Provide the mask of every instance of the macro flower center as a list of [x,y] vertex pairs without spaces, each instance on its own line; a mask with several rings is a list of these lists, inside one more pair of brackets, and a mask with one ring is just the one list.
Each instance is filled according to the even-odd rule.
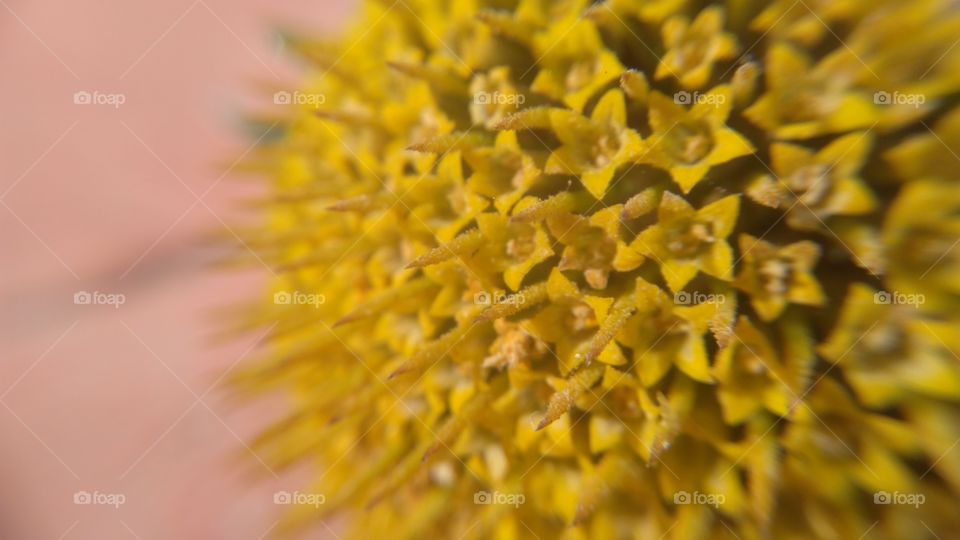
[[591,149],[593,166],[600,168],[605,166],[611,163],[621,148],[620,138],[617,132],[612,129],[604,129],[595,140]]
[[518,234],[507,241],[506,248],[507,254],[516,259],[523,260],[532,255],[536,248],[535,238],[531,230],[529,234]]
[[830,89],[827,84],[816,82],[799,82],[794,88],[786,92],[781,99],[782,105],[781,109],[784,118],[790,122],[797,123],[816,120],[832,113],[838,106],[838,98],[835,90]]
[[690,220],[683,220],[666,228],[666,247],[671,254],[678,258],[693,258],[700,254],[706,246],[713,243],[716,239],[713,234],[711,224]]
[[667,150],[671,157],[677,161],[686,164],[694,164],[706,157],[713,148],[714,141],[708,126],[703,123],[692,123],[690,124],[680,124],[674,127],[666,138],[666,144]]
[[424,141],[429,140],[440,134],[440,121],[436,114],[430,110],[425,110],[421,112],[418,123],[410,129],[409,141]]
[[599,58],[587,58],[574,61],[567,72],[565,80],[565,85],[568,91],[574,92],[583,88],[589,84],[593,79],[599,68]]
[[799,200],[806,204],[814,205],[821,202],[829,187],[829,166],[822,164],[812,164],[800,168],[785,179],[785,184],[795,195]]
[[788,284],[792,274],[791,264],[782,258],[777,257],[773,257],[760,262],[758,272],[763,289],[771,295],[777,296],[785,294],[788,289]]
[[689,41],[677,49],[675,58],[677,67],[685,71],[694,69],[702,63],[706,57],[710,44],[711,36],[707,35],[691,35],[688,39]]
[[597,323],[594,311],[590,306],[584,303],[577,303],[572,306],[564,320],[565,327],[573,333],[596,327]]
[[889,321],[885,324],[878,324],[865,334],[862,340],[864,347],[870,355],[877,359],[891,361],[895,361],[907,353],[907,336],[902,328],[893,321]]
[[909,246],[909,256],[904,256],[902,263],[912,267],[921,269],[921,273],[935,266],[949,267],[951,263],[960,263],[960,250],[953,249],[957,241],[956,236],[946,234],[931,227],[924,226],[922,227],[915,227],[909,230],[909,236],[912,240],[912,245]]
[[600,228],[590,227],[579,238],[564,251],[563,256],[558,265],[559,270],[582,270],[588,284],[595,289],[603,289],[606,285],[612,265],[611,263],[616,254],[616,245]]
[[547,351],[546,345],[541,341],[528,333],[517,325],[499,320],[495,324],[495,328],[498,332],[499,336],[490,347],[490,355],[483,360],[483,367],[492,367],[496,368],[513,367],[543,354]]
[[[736,357],[739,366],[741,366],[744,375],[751,378],[759,377],[763,380],[762,376],[767,372],[767,366],[763,359],[752,349],[745,346],[737,349]],[[756,380],[751,382],[760,382]]]

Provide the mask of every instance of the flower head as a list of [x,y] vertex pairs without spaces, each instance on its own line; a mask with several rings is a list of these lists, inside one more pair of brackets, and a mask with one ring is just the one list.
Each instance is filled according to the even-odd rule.
[[[287,513],[290,526],[337,518],[350,538],[855,538],[956,537],[960,515],[952,511],[960,494],[960,280],[960,198],[956,176],[960,138],[960,14],[953,0],[718,1],[654,0],[419,0],[398,3],[365,1],[359,28],[334,44],[298,40],[293,48],[308,60],[305,87],[328,98],[322,107],[281,107],[280,129],[247,154],[247,167],[268,177],[260,224],[238,234],[255,263],[271,266],[270,293],[322,293],[325,303],[307,306],[274,295],[243,324],[266,332],[261,358],[233,378],[237,388],[250,394],[286,392],[293,411],[250,446],[267,464],[317,463],[326,505]],[[924,504],[884,503],[883,493],[924,496]]]

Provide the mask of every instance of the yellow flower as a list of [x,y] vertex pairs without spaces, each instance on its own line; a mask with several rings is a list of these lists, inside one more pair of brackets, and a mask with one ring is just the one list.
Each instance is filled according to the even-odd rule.
[[920,308],[923,301],[922,296],[877,290],[865,285],[858,284],[851,287],[841,312],[840,320],[829,339],[818,349],[823,356],[841,366],[845,376],[861,400],[869,406],[879,408],[910,399],[910,394],[914,393],[950,399],[960,395],[960,366],[956,360],[960,347],[955,327],[951,324],[926,318]]
[[503,261],[497,269],[502,273],[504,281],[511,290],[517,291],[524,278],[534,267],[554,254],[554,250],[543,226],[539,223],[529,224],[512,222],[505,216],[497,214],[485,214],[477,217],[478,227],[485,243],[478,253],[470,257],[487,262],[494,261]]
[[531,89],[557,100],[562,101],[576,111],[582,111],[588,99],[610,82],[617,79],[624,70],[617,56],[604,47],[602,39],[593,22],[581,18],[574,14],[535,36],[533,50],[542,66],[531,85]]
[[871,95],[851,90],[849,81],[853,78],[853,74],[846,72],[846,66],[830,57],[814,66],[810,58],[795,48],[784,43],[776,43],[768,49],[765,67],[767,91],[743,113],[751,122],[769,132],[777,139],[807,139],[818,136],[869,128],[877,122],[879,117]]
[[739,245],[742,261],[741,272],[737,275],[735,283],[738,288],[750,294],[751,304],[761,318],[766,321],[776,319],[783,311],[789,303],[812,305],[822,305],[825,300],[824,294],[812,272],[819,255],[819,247],[815,243],[808,241],[799,242],[784,246],[778,246],[758,239],[748,234],[742,234],[739,238]]
[[721,405],[724,421],[731,425],[742,424],[760,410],[765,409],[779,416],[788,416],[798,400],[797,386],[791,386],[788,381],[793,382],[790,374],[768,338],[745,317],[741,317],[735,327],[733,340],[718,352],[713,372],[718,382],[717,397]]
[[[529,320],[527,328],[530,333],[545,342],[555,345],[555,353],[561,374],[566,375],[583,363],[592,337],[603,320],[607,315],[613,303],[612,299],[583,294],[578,289],[576,285],[565,277],[557,270],[553,270],[546,286],[552,302]],[[601,362],[616,365],[625,364],[626,360],[616,344],[610,343],[598,357]]]
[[545,161],[545,157],[537,156],[520,148],[515,131],[502,131],[497,134],[495,146],[478,148],[464,153],[464,159],[474,173],[469,177],[468,183],[474,192],[493,199],[495,208],[502,214],[507,214],[521,198],[541,180],[541,168]]
[[774,143],[770,150],[773,171],[777,177],[764,176],[755,181],[747,190],[748,195],[756,201],[767,206],[784,210],[787,214],[786,221],[791,227],[808,230],[822,228],[826,219],[836,215],[862,215],[870,212],[876,207],[876,200],[872,192],[857,175],[870,152],[872,138],[867,133],[852,133],[834,141],[819,151],[814,152],[801,146],[783,143]]
[[[643,159],[668,172],[686,194],[705,177],[712,166],[755,152],[754,146],[740,134],[725,125],[733,106],[731,90],[726,86],[720,86],[703,95],[680,92],[672,99],[657,92],[651,92],[649,99],[649,119],[653,134],[646,142],[651,152]],[[697,100],[688,111],[676,102],[688,103]]]
[[960,306],[960,282],[957,277],[960,267],[960,191],[952,182],[916,181],[905,186],[898,195],[887,215],[882,234],[882,243],[887,249],[890,262],[887,279],[891,288],[902,293],[924,295],[924,309],[951,314]]
[[[563,215],[547,221],[553,236],[565,245],[562,255],[557,267],[560,271],[577,270],[582,271],[585,280],[592,289],[606,289],[610,272],[614,269],[618,246],[623,243],[619,233],[620,223],[620,207],[610,207],[596,213],[588,219],[572,214]],[[642,259],[636,262],[637,267]]]
[[492,69],[489,73],[478,73],[472,79],[469,90],[472,97],[470,108],[471,119],[476,123],[481,124],[491,129],[510,114],[516,111],[527,99],[525,95],[519,92],[510,79],[510,70],[505,67]]
[[[239,328],[267,331],[261,358],[233,377],[236,389],[250,394],[285,393],[292,409],[250,446],[271,467],[315,462],[322,470],[313,489],[326,495],[325,505],[283,509],[285,527],[343,522],[343,538],[723,538],[764,539],[956,536],[960,514],[949,512],[960,494],[960,316],[960,197],[955,178],[960,127],[960,13],[949,0],[805,1],[567,0],[420,0],[395,4],[368,0],[357,28],[334,43],[298,38],[291,45],[307,62],[301,91],[325,95],[323,107],[275,107],[280,127],[251,150],[244,165],[268,180],[253,227],[237,231],[253,262],[276,271],[260,309],[244,312]],[[881,504],[881,492],[923,495],[924,505]]]
[[731,249],[726,240],[734,227],[739,207],[739,197],[730,196],[711,203],[698,210],[694,208],[682,198],[669,192],[664,192],[657,215],[657,223],[642,231],[629,246],[639,253],[652,258],[660,265],[662,275],[673,292],[679,291],[700,271],[726,281],[733,280],[733,258]]
[[[751,29],[766,35],[781,37],[808,46],[815,46],[830,30],[830,23],[837,24],[863,14],[873,6],[856,0],[806,0],[802,3],[785,0],[773,0],[751,23]],[[881,1],[876,4],[885,3]]]
[[722,7],[710,7],[700,12],[691,24],[685,16],[675,16],[666,21],[662,28],[663,41],[667,49],[655,71],[655,78],[661,80],[671,76],[677,78],[682,86],[691,90],[703,87],[710,79],[714,63],[735,58],[737,50],[736,38],[731,34],[722,31],[724,26],[724,13]]
[[569,174],[580,175],[582,183],[594,197],[601,199],[619,167],[632,161],[641,151],[641,139],[639,134],[626,126],[626,109],[622,93],[618,90],[609,90],[594,109],[589,119],[568,110],[550,110],[550,125],[563,145],[551,154],[545,167],[545,172],[552,174]]
[[894,167],[898,174],[898,178],[909,179],[930,178],[949,182],[955,179],[950,172],[959,164],[956,152],[945,142],[960,139],[960,110],[955,109],[932,125],[933,130],[925,130],[919,134],[907,138],[885,153],[886,160]]
[[[878,493],[902,491],[916,493],[919,488],[907,461],[921,453],[913,427],[908,423],[862,409],[849,395],[847,390],[836,380],[824,380],[813,388],[806,398],[807,406],[797,408],[792,422],[787,426],[783,435],[783,445],[788,452],[784,474],[797,488],[809,492],[812,500],[831,501],[843,511],[815,514],[816,526],[828,525],[850,532],[862,529],[856,514],[856,500],[850,495],[859,491]],[[896,527],[912,527],[916,516],[906,520],[894,514],[891,518],[899,522]],[[816,470],[819,474],[811,475],[810,470]],[[879,504],[889,504],[881,499]]]

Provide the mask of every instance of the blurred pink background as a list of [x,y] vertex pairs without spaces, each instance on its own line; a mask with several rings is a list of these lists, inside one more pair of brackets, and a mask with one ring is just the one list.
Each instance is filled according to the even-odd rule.
[[[304,479],[275,473],[245,449],[245,442],[278,410],[228,405],[216,383],[223,374],[255,352],[256,334],[222,346],[208,344],[217,324],[210,311],[254,294],[265,272],[223,273],[209,268],[215,253],[196,240],[204,230],[239,221],[238,199],[251,193],[250,182],[237,182],[227,165],[247,150],[254,140],[240,129],[241,112],[275,107],[266,87],[288,88],[298,72],[276,39],[276,28],[291,27],[331,33],[343,26],[355,4],[350,0],[319,1],[175,0],[169,2],[0,0],[0,261],[0,479],[0,539],[254,539],[270,537],[282,508],[273,504],[273,491],[297,489]],[[83,291],[125,295],[123,305],[75,305],[74,294]],[[120,506],[74,504],[77,492],[124,495]],[[74,104],[74,93],[123,94],[123,105]]]

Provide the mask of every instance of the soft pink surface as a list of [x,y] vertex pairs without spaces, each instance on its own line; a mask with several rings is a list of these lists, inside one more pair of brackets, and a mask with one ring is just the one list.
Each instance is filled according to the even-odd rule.
[[[294,474],[274,474],[242,445],[277,410],[240,410],[226,403],[216,381],[246,355],[256,355],[256,334],[223,346],[208,343],[215,325],[211,310],[255,293],[264,272],[225,275],[208,267],[212,254],[196,241],[201,231],[237,220],[236,200],[251,190],[224,169],[252,143],[239,132],[240,111],[273,106],[259,88],[287,86],[297,72],[271,37],[274,25],[289,21],[300,27],[332,31],[341,27],[353,4],[350,0],[321,1],[177,0],[164,2],[0,0],[0,289],[0,539],[256,539],[268,536],[282,507],[273,504],[272,492],[301,485]],[[72,94],[81,90],[125,94],[126,102],[120,108],[75,105]],[[77,291],[121,292],[127,300],[120,308],[73,304]],[[124,494],[126,502],[119,508],[73,504],[76,491]]]

